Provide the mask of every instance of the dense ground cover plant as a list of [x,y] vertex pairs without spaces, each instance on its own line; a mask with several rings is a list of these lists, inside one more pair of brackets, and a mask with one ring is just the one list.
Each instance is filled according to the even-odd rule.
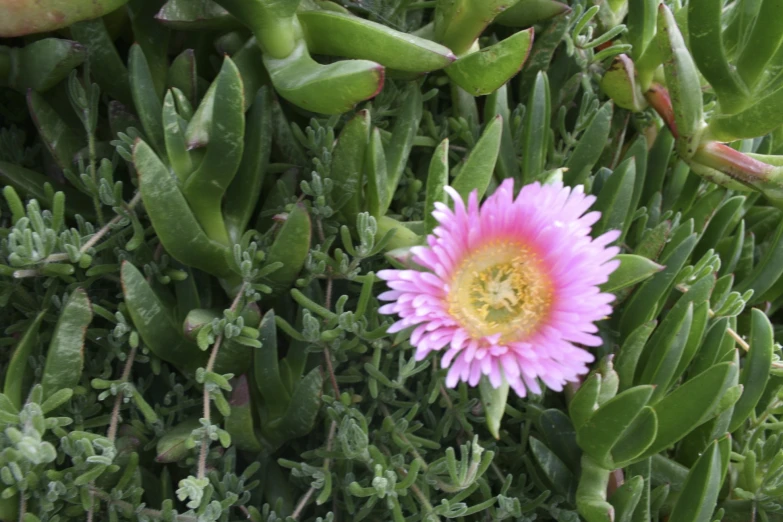
[[[735,521],[783,519],[783,373],[780,344],[783,291],[783,21],[778,0],[613,0],[608,2],[537,0],[89,0],[0,1],[0,376],[0,520],[280,521],[384,520]],[[526,356],[507,362],[504,347],[525,329],[499,324],[523,310],[536,318],[551,290],[514,264],[520,257],[506,248],[475,254],[475,266],[494,270],[478,287],[495,291],[493,302],[466,292],[455,304],[481,316],[482,347],[500,367],[458,357],[440,344],[461,335],[434,304],[450,257],[436,248],[470,244],[470,221],[486,220],[521,189],[529,221],[508,223],[502,235],[548,242],[548,255],[568,263],[558,277],[574,286],[559,318],[570,342],[567,361],[556,360],[563,345],[538,339]],[[534,235],[550,221],[568,233]],[[416,310],[427,312],[427,327],[413,328]]]

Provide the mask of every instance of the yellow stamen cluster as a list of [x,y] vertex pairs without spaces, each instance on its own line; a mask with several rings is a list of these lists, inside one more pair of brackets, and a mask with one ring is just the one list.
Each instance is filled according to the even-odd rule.
[[548,313],[552,298],[552,287],[549,277],[540,260],[530,248],[515,242],[493,242],[470,254],[458,267],[452,280],[448,298],[450,314],[458,320],[474,339],[501,333],[501,343],[522,340],[533,332]]

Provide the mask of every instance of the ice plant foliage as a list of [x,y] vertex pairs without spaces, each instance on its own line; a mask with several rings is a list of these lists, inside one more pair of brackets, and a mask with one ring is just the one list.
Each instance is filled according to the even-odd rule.
[[383,306],[380,312],[401,317],[388,331],[396,332],[415,326],[409,339],[417,349],[416,356],[420,361],[433,351],[445,351],[440,364],[449,368],[446,383],[452,388],[461,380],[474,387],[485,374],[495,388],[505,380],[521,396],[541,392],[539,381],[559,392],[564,384],[587,372],[594,355],[579,345],[594,347],[602,343],[594,323],[611,313],[612,294],[602,293],[599,288],[620,263],[613,259],[620,250],[610,245],[620,234],[613,230],[593,239],[590,235],[592,225],[601,217],[599,211],[587,212],[596,197],[584,194],[582,187],[566,187],[561,183],[546,185],[536,183],[525,186],[514,199],[512,180],[508,179],[480,207],[474,191],[466,204],[453,188],[446,188],[454,203],[454,211],[440,202],[433,213],[439,224],[427,239],[428,245],[412,248],[413,261],[424,270],[384,270],[379,273],[391,289],[379,297],[392,303]]

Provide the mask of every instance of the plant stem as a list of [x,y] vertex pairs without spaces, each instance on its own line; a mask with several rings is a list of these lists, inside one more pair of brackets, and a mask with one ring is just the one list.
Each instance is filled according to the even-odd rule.
[[[90,165],[89,166],[90,176],[95,187],[98,187],[98,182],[96,164],[96,150],[94,133],[87,129]],[[99,223],[103,226],[105,223],[100,199],[97,194],[93,194],[92,197],[94,206],[96,211],[96,215]],[[89,120],[89,112],[85,109],[85,122]]]
[[[103,226],[87,241],[83,244],[79,251],[82,255],[96,245],[111,229],[125,217],[119,214]],[[55,262],[69,261],[69,256],[64,253],[50,255],[41,261],[42,265]],[[25,270],[18,270],[14,272],[14,277],[18,278],[35,276],[41,273],[36,269],[29,269]],[[126,210],[131,211],[141,200],[141,193],[139,190],[127,205],[125,205]]]
[[[123,393],[118,393],[115,399],[109,428],[107,432],[107,437],[110,441],[114,442],[116,438],[120,414],[120,409],[123,398]],[[128,382],[133,364],[135,359],[137,348],[131,346],[131,350],[126,360],[120,380],[122,384]]]
[[[202,438],[198,463],[198,479],[204,479],[206,472],[206,463],[209,446],[209,439],[206,432]],[[222,333],[216,339],[206,367],[206,372],[212,372],[223,338]],[[207,387],[205,384],[203,395],[203,418],[209,422],[211,418],[211,398]],[[247,286],[248,282],[243,282],[230,308],[230,312],[235,312],[238,308]]]
[[[130,503],[125,501],[113,499],[110,495],[96,488],[91,487],[91,493],[108,503],[116,506],[121,509],[149,516],[154,519],[161,520],[163,517],[163,511],[151,509],[148,508],[138,509]],[[174,516],[174,520],[181,522],[198,522],[198,517],[189,515],[179,514]]]

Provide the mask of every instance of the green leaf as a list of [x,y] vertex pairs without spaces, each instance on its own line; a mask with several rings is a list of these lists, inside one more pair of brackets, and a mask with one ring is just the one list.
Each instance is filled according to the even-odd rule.
[[561,460],[548,448],[536,438],[531,436],[529,440],[531,452],[547,479],[558,492],[564,495],[571,501],[575,498],[577,481],[575,476]]
[[500,13],[515,4],[518,0],[487,0],[480,2],[475,2],[467,0],[458,0],[454,1],[436,1],[435,15],[435,40],[443,44],[459,56],[466,52],[488,24]]
[[717,502],[720,488],[723,478],[721,458],[717,440],[715,440],[700,458],[689,472],[681,493],[672,511],[669,522],[710,522]]
[[230,403],[231,413],[225,420],[225,429],[230,434],[232,442],[239,450],[253,452],[259,452],[262,448],[261,444],[255,432],[249,386],[245,375],[241,375],[233,382]]
[[677,245],[673,238],[669,245],[675,245],[667,256],[662,258],[661,264],[666,265],[664,269],[648,280],[636,291],[626,307],[620,320],[620,329],[623,335],[627,335],[640,325],[652,319],[657,313],[657,307],[660,306],[660,301],[670,292],[677,275],[684,266],[697,242],[697,234],[690,234]]
[[664,269],[664,267],[645,257],[632,254],[619,254],[615,259],[620,261],[620,265],[609,277],[608,281],[600,287],[602,292],[608,293],[632,286],[651,277],[657,273]]
[[511,27],[530,27],[534,25],[548,20],[556,16],[572,11],[568,5],[552,0],[521,0],[501,13],[495,18],[494,23]]
[[757,3],[760,7],[749,34],[743,35],[744,46],[736,61],[737,71],[749,88],[753,89],[762,77],[770,62],[776,54],[780,52],[780,47],[783,42],[783,20],[780,15],[783,4],[778,0],[763,0]]
[[107,30],[103,19],[97,18],[76,23],[69,27],[72,37],[86,47],[89,54],[91,75],[102,91],[123,104],[130,105],[133,101],[130,88],[128,71],[113,42]]
[[651,321],[641,325],[627,336],[619,352],[615,366],[620,380],[620,391],[626,390],[637,383],[634,376],[637,372],[637,365],[641,354],[658,321]]
[[662,3],[658,9],[658,30],[665,36],[661,43],[664,56],[664,67],[678,134],[677,147],[680,154],[683,158],[689,158],[694,155],[699,144],[703,125],[703,107],[701,87],[697,70],[670,9]]
[[635,510],[641,498],[645,482],[642,476],[637,475],[632,477],[616,490],[609,499],[610,504],[615,508],[615,522],[631,522]]
[[162,102],[155,85],[145,53],[138,43],[130,47],[128,67],[131,95],[145,134],[153,147],[159,154],[165,152],[165,143],[162,120]]
[[754,97],[754,103],[740,112],[729,115],[718,114],[711,117],[707,132],[710,137],[718,141],[727,142],[743,139],[750,139],[762,136],[776,130],[780,125],[780,120],[775,116],[783,112],[783,85],[774,91],[762,97]]
[[775,283],[783,274],[783,221],[781,221],[770,241],[765,254],[753,268],[753,271],[746,277],[741,279],[735,290],[741,294],[749,290],[753,290],[755,296],[763,296]]
[[224,245],[210,239],[201,228],[172,176],[147,144],[138,139],[134,146],[133,158],[136,169],[139,174],[140,189],[147,213],[159,238],[169,255],[183,264],[197,268],[219,277],[226,277],[232,274],[227,262],[228,250]]
[[90,301],[85,291],[79,288],[71,294],[61,311],[56,325],[54,329],[49,347],[41,381],[43,388],[43,398],[47,399],[62,389],[75,387],[80,383],[84,362],[84,342],[87,330],[93,316]]
[[166,430],[165,434],[158,440],[156,447],[156,454],[155,461],[161,463],[167,463],[178,462],[182,460],[192,453],[192,448],[188,446],[188,442],[192,437],[192,431],[202,426],[198,417],[188,419]]
[[362,195],[363,173],[367,148],[370,140],[371,128],[370,114],[368,110],[364,109],[357,112],[355,116],[346,123],[339,136],[333,154],[330,176],[334,184],[334,193],[351,195],[349,199],[341,209],[341,213],[350,224],[355,223],[356,216],[360,211],[360,201],[363,201]]
[[288,409],[279,425],[278,433],[282,438],[282,442],[307,435],[313,428],[321,403],[321,398],[323,379],[320,368],[314,368],[297,384],[293,392]]
[[502,126],[503,126],[501,141],[498,159],[496,166],[496,171],[500,179],[505,179],[510,178],[519,179],[520,173],[516,147],[513,137],[510,124],[511,120],[511,112],[509,107],[508,92],[508,84],[504,84],[486,98],[484,105],[484,121],[490,121],[493,117],[500,116],[503,118]]
[[396,118],[391,137],[386,147],[385,157],[386,161],[387,184],[385,197],[380,200],[380,214],[385,214],[390,205],[408,161],[413,144],[413,141],[417,134],[422,116],[423,105],[421,91],[417,82],[412,82],[405,88],[403,101]]
[[[78,21],[100,17],[122,6],[128,0],[73,0],[63,3],[56,0],[42,0],[32,4],[25,4],[23,9],[18,8],[14,3],[4,2],[3,9],[7,9],[6,13],[0,20],[0,37],[7,37],[20,36],[37,33],[47,32],[66,27]],[[53,15],[56,8],[57,16]]]
[[245,125],[243,92],[241,80],[237,68],[227,56],[223,62],[220,72],[214,82],[215,87],[213,115],[210,127],[210,137],[205,154],[200,164],[183,185],[183,192],[194,214],[209,238],[225,244],[230,244],[222,213],[222,200],[226,191],[234,177],[242,159]]
[[577,431],[592,417],[598,406],[598,398],[600,391],[602,380],[602,376],[596,372],[592,372],[582,384],[568,405],[568,410],[574,426]]
[[173,94],[170,89],[166,94],[164,98],[162,113],[162,119],[164,136],[164,140],[169,161],[174,172],[183,184],[193,171],[194,167],[193,160],[187,146],[185,139],[185,133],[186,127],[184,119],[181,118],[177,112]]
[[727,378],[730,374],[732,363],[727,362],[716,365],[699,375],[686,382],[653,406],[656,412],[658,421],[658,431],[654,443],[645,451],[644,456],[651,456],[672,445],[684,437],[698,426],[707,420],[722,397],[721,391]]
[[83,128],[76,130],[70,127],[41,95],[31,89],[27,94],[27,104],[33,121],[43,142],[61,169],[72,169],[76,155],[85,145]]
[[751,312],[751,324],[750,347],[740,374],[740,382],[743,386],[742,394],[734,406],[734,410],[729,427],[729,432],[735,432],[752,413],[763,394],[770,376],[774,347],[773,327],[768,318],[762,311],[754,308]]
[[194,49],[186,49],[174,59],[168,71],[167,80],[167,85],[171,88],[179,89],[183,94],[184,98],[193,104],[198,98],[198,84],[197,65]]
[[[45,38],[28,44],[21,48],[17,48],[10,52],[19,52],[13,59],[15,66],[8,78],[10,86],[23,93],[30,89],[39,92],[44,92],[52,88],[66,78],[72,70],[82,64],[87,56],[87,50],[77,42],[54,38]],[[7,78],[1,78],[0,83],[5,84]]]
[[655,36],[657,17],[657,0],[629,0],[628,5],[628,15],[626,23],[628,29],[627,38],[633,47],[632,54],[634,60],[638,60],[642,55]]
[[580,447],[598,463],[608,469],[614,469],[615,465],[612,455],[612,449],[626,431],[640,414],[652,395],[654,386],[637,386],[621,393],[600,406],[587,422],[577,429],[577,439]]
[[303,40],[296,44],[295,50],[284,58],[275,58],[270,55],[264,54],[264,63],[277,92],[284,98],[298,106],[317,113],[328,114],[338,114],[350,111],[356,104],[377,95],[383,87],[384,77],[384,68],[377,63],[365,60],[344,60],[325,65],[315,62],[310,56]]
[[227,190],[223,205],[223,211],[227,230],[232,242],[238,242],[249,222],[258,201],[265,178],[272,147],[272,116],[271,112],[272,96],[270,88],[262,87],[255,95],[254,100],[247,115],[247,125],[244,132],[245,141],[242,158],[235,176]]
[[601,106],[593,117],[590,123],[582,135],[573,151],[568,158],[565,166],[568,170],[564,173],[564,180],[566,184],[573,185],[584,183],[591,171],[599,160],[607,144],[610,130],[613,111],[613,106],[610,101]]
[[613,447],[611,451],[613,462],[616,467],[625,467],[629,464],[638,461],[640,456],[655,441],[658,426],[657,415],[653,409],[649,406],[645,406],[631,424],[626,429]]
[[621,54],[614,58],[610,67],[604,74],[600,82],[601,90],[606,94],[620,107],[635,112],[641,112],[646,108],[648,104],[637,81],[634,64],[627,55]]
[[718,96],[721,113],[733,113],[744,104],[749,93],[747,88],[736,73],[743,68],[742,61],[738,61],[736,69],[729,62],[722,37],[723,31],[722,19],[723,2],[719,0],[696,0],[688,3],[688,16],[689,42],[692,55],[701,72],[713,88]]
[[269,310],[263,317],[259,328],[262,347],[254,351],[254,380],[259,392],[264,400],[272,418],[281,417],[285,412],[290,402],[290,398],[281,378],[278,360],[279,360],[276,330],[275,314],[274,310]]
[[426,39],[397,31],[384,25],[349,14],[323,10],[307,10],[298,13],[297,18],[301,22],[307,46],[311,52],[317,54],[375,61],[394,70],[422,73],[440,69],[452,63],[456,58],[449,48]]
[[608,178],[604,184],[593,207],[594,210],[601,212],[601,218],[593,227],[593,233],[598,235],[611,230],[622,230],[629,213],[631,206],[636,177],[636,169],[634,160],[630,158],[619,165]]
[[575,430],[569,417],[562,410],[551,408],[542,412],[538,420],[538,425],[547,443],[547,447],[551,449],[566,466],[573,471],[578,470],[582,452],[577,443]]
[[41,322],[44,316],[44,312],[40,312],[29,324],[14,350],[6,370],[3,394],[7,397],[17,410],[21,409],[24,400],[23,393],[23,387],[25,383],[25,378],[30,374],[29,359],[38,342],[38,335]]
[[528,56],[533,43],[533,30],[529,29],[524,31],[520,31],[505,39],[491,46],[466,54],[445,69],[446,73],[453,81],[470,94],[474,96],[480,96],[490,94],[505,84],[515,75],[519,72]]
[[482,402],[484,409],[487,426],[490,432],[496,439],[500,440],[500,427],[507,401],[509,389],[509,384],[505,381],[497,388],[493,387],[485,375],[479,382],[479,388]]
[[221,7],[211,0],[168,0],[155,16],[155,20],[168,27],[175,30],[211,30],[215,31],[241,28],[240,22]]
[[542,71],[537,74],[534,85],[530,93],[526,107],[523,137],[522,164],[521,163],[522,179],[527,183],[536,180],[543,174],[545,165],[549,137],[551,110],[549,82],[546,73]]
[[367,191],[366,195],[367,205],[367,210],[371,216],[377,219],[385,213],[386,202],[390,202],[392,191],[390,191],[386,160],[380,132],[379,128],[374,128],[371,136],[366,158],[365,168],[367,175]]
[[277,262],[284,263],[282,267],[269,274],[265,281],[272,289],[272,296],[277,295],[289,289],[301,270],[309,253],[312,233],[312,227],[310,217],[305,207],[298,203],[288,215],[284,223],[267,254],[265,262],[267,266]]
[[471,192],[476,189],[478,198],[480,201],[486,191],[492,178],[499,151],[502,132],[502,118],[497,116],[487,126],[476,144],[461,167],[458,174],[451,184],[452,187],[462,198],[466,203]]
[[693,317],[693,303],[689,301],[684,313],[667,315],[653,339],[650,344],[650,353],[645,362],[642,373],[638,380],[639,384],[649,384],[654,386],[655,390],[650,402],[655,403],[665,395],[675,378],[675,372],[681,359],[688,338]]
[[124,261],[121,268],[121,282],[126,306],[135,327],[144,342],[145,346],[156,356],[165,361],[174,364],[178,369],[194,371],[197,367],[206,364],[207,354],[198,349],[196,345],[187,341],[166,306],[155,293],[143,275],[132,263]]
[[448,137],[437,146],[433,154],[429,167],[427,178],[425,206],[424,217],[426,234],[430,234],[437,225],[438,222],[432,214],[435,209],[435,202],[446,203],[446,194],[444,187],[448,184],[449,168],[448,158],[449,144]]

